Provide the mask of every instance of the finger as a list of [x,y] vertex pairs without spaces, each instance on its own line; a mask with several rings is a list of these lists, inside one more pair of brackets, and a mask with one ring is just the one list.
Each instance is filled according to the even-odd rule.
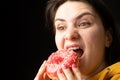
[[[45,80],[50,80],[50,79],[47,74],[48,73],[44,73],[43,77],[44,79]],[[40,78],[40,80],[41,80],[41,79]]]
[[57,73],[59,80],[67,80],[63,72],[62,73],[62,69],[60,70],[58,70]]
[[43,75],[45,71],[45,69],[46,59],[41,66],[34,80],[39,80],[43,79]]
[[63,70],[64,73],[67,79],[68,80],[75,80],[75,78],[73,74],[73,73],[70,68],[68,68],[64,67]]
[[77,80],[81,80],[81,74],[79,68],[74,64],[73,63],[72,68],[73,72]]

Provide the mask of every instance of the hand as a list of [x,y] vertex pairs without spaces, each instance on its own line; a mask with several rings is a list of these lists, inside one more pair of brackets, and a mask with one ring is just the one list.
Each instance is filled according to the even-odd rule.
[[57,73],[59,80],[81,80],[81,74],[79,69],[76,65],[72,65],[72,69],[68,68],[64,66],[63,65],[62,71],[58,71]]
[[39,70],[34,80],[50,80],[45,71],[46,65],[46,61],[44,61]]

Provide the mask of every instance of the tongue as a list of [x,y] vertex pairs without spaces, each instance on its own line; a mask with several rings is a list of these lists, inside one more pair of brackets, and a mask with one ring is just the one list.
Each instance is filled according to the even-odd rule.
[[83,50],[82,49],[78,49],[76,50],[72,50],[76,53],[79,54],[80,58],[82,56],[83,52]]

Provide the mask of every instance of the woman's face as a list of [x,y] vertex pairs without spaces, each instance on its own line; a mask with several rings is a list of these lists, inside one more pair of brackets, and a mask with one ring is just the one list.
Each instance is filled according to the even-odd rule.
[[[55,33],[55,39],[56,45],[58,49],[59,50],[64,49],[73,50],[77,53],[82,55],[79,62],[80,62],[80,69],[81,73],[86,74],[94,73],[95,71],[101,69],[99,68],[103,68],[103,64],[105,63],[104,58],[104,54],[106,45],[106,41],[107,37],[101,20],[97,13],[95,12],[91,6],[86,3],[75,1],[67,1],[59,7],[55,15],[54,23],[56,32]],[[81,52],[82,50],[82,54]]]

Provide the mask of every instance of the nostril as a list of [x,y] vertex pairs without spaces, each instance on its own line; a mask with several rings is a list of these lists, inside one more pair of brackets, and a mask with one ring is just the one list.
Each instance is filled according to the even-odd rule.
[[78,32],[74,32],[73,37],[74,38],[79,38],[79,33]]
[[74,31],[70,32],[69,32],[65,34],[65,39],[68,40],[74,40],[79,38],[80,37],[78,32]]

